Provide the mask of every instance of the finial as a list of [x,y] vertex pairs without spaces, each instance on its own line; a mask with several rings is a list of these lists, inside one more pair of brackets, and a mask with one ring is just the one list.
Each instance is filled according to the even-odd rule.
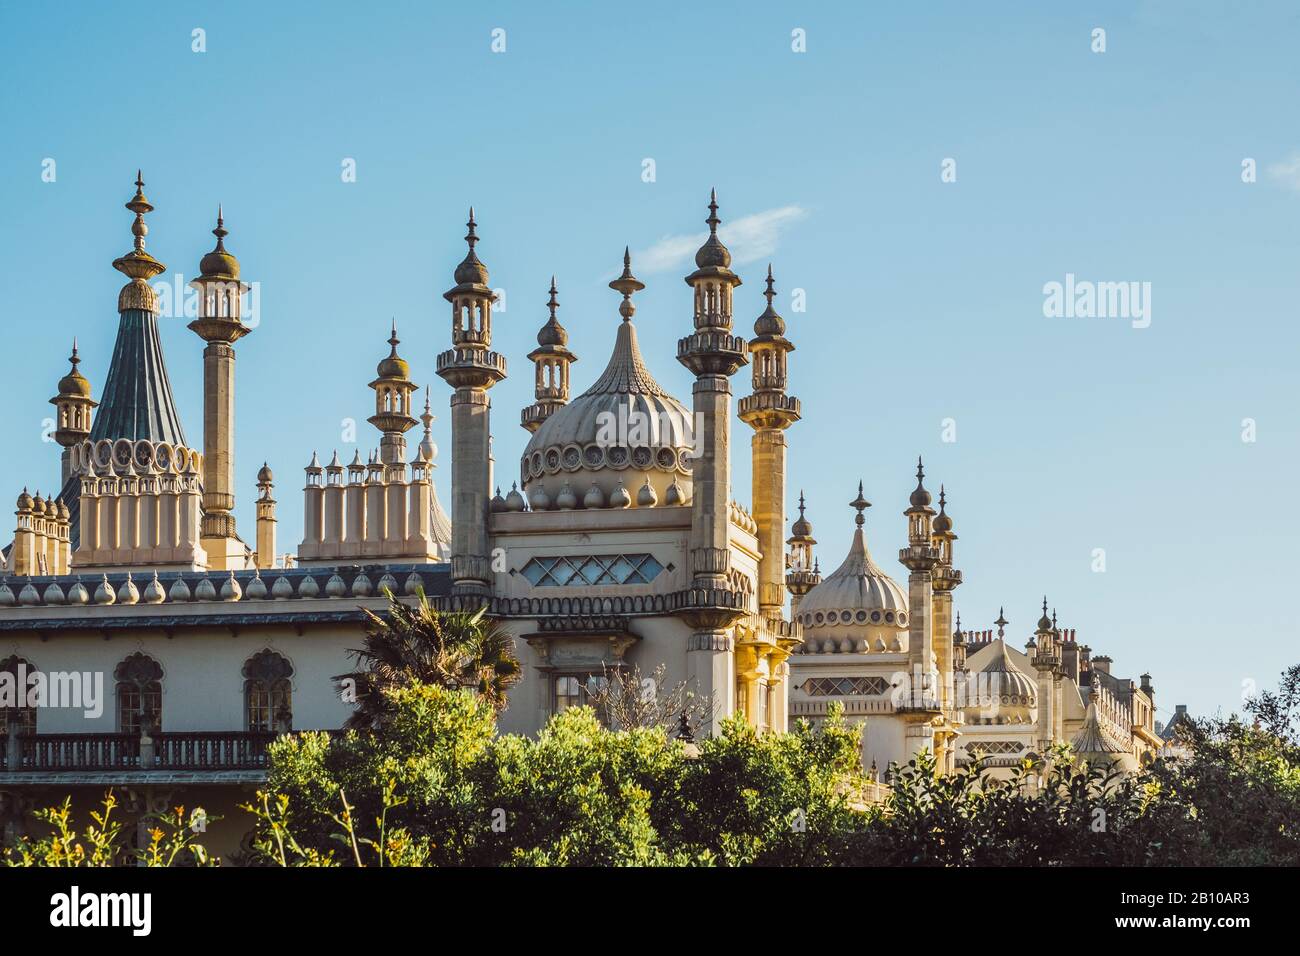
[[869,508],[872,504],[863,497],[863,484],[860,480],[857,497],[853,501],[849,503],[851,507],[856,509],[858,513],[855,518],[855,524],[860,528],[863,526],[865,521],[863,513],[864,509]]
[[430,389],[428,385],[426,385],[425,393],[426,391],[424,408],[425,414],[431,414],[431,410]]
[[215,251],[224,251],[224,237],[230,233],[224,227],[224,219],[221,205],[219,202],[217,221],[217,225],[212,232],[217,238],[217,246]]
[[548,308],[551,318],[554,319],[558,305],[556,279],[553,273],[551,280],[549,291],[549,295]]
[[388,343],[390,344],[392,351],[392,357],[396,357],[397,353],[397,345],[401,343],[399,338],[398,340],[395,316],[392,320],[391,333]]
[[717,216],[718,205],[716,201],[716,189],[711,187],[711,196],[709,205],[710,215],[706,221],[710,228],[711,235],[716,235],[717,227],[720,223],[720,219]]
[[1043,614],[1045,616],[1047,615],[1048,607],[1048,603],[1046,597],[1044,596],[1042,604]]
[[805,510],[805,498],[803,490],[801,489],[799,497],[799,509],[800,517],[803,518]]
[[919,454],[918,456],[917,475],[918,483],[922,482],[924,475],[922,458]]
[[765,299],[766,297],[769,308],[771,307],[772,301],[775,296],[773,270],[770,262],[767,269]]
[[473,205],[469,209],[469,216],[467,224],[468,232],[465,238],[472,252],[478,239],[475,232],[476,224]]
[[80,362],[78,351],[78,342],[77,337],[74,336],[70,358],[70,362],[74,370]]
[[625,251],[623,260],[624,266],[622,274],[616,279],[609,283],[610,288],[622,293],[624,298],[619,307],[619,312],[625,322],[630,322],[636,308],[631,301],[632,294],[645,288],[644,284],[634,277],[630,268],[630,248],[625,246]]
[[1009,622],[1005,619],[1004,610],[1001,606],[999,612],[999,617],[994,622],[998,629],[998,634],[999,638],[1004,637],[1004,628]]

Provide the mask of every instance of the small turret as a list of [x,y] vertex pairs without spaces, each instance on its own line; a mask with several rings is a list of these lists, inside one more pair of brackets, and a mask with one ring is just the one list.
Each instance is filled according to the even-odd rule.
[[407,445],[404,434],[416,425],[418,421],[411,415],[411,397],[418,387],[410,378],[409,364],[399,356],[397,347],[400,343],[394,319],[389,340],[390,354],[378,363],[376,371],[377,376],[369,385],[375,392],[375,413],[367,420],[381,432],[380,456],[383,463],[389,466],[404,466]]
[[528,357],[535,365],[535,403],[522,410],[521,426],[530,432],[535,432],[548,417],[568,402],[570,391],[569,377],[571,365],[578,357],[567,348],[568,333],[559,322],[556,313],[559,305],[555,280],[552,275],[548,302],[549,318],[537,334],[538,348],[529,353]]

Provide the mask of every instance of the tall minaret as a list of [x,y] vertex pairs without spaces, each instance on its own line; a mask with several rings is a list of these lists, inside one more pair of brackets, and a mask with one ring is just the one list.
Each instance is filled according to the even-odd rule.
[[257,473],[258,496],[256,500],[256,539],[257,551],[256,558],[258,568],[266,569],[274,567],[276,556],[276,527],[277,521],[275,513],[276,502],[273,497],[273,473],[266,462]]
[[684,279],[694,292],[694,333],[678,341],[678,360],[697,377],[693,390],[694,429],[703,433],[694,435],[699,454],[692,462],[692,520],[690,570],[694,587],[726,589],[731,558],[728,548],[730,457],[731,376],[748,361],[745,339],[732,335],[733,291],[742,281],[730,268],[731,254],[719,239],[716,194],[712,192],[707,221],[711,233],[695,256],[697,270]]
[[470,250],[453,275],[457,284],[443,295],[452,305],[452,348],[437,356],[437,374],[456,390],[451,398],[453,447],[452,456],[452,542],[451,577],[455,593],[486,595],[490,588],[491,574],[488,550],[488,508],[490,497],[490,402],[487,390],[506,377],[506,359],[491,350],[491,312],[496,296],[488,285],[489,271],[476,255],[476,224],[471,206],[466,241]]
[[377,378],[368,384],[375,392],[375,413],[367,420],[381,432],[380,460],[390,470],[401,469],[403,474],[396,479],[404,480],[406,445],[405,433],[418,424],[412,413],[411,399],[418,386],[411,381],[409,364],[398,355],[397,347],[400,343],[394,319],[389,340],[390,354],[377,365]]
[[71,448],[88,439],[91,432],[93,410],[98,404],[92,397],[91,385],[78,369],[80,361],[75,337],[70,358],[71,370],[58,382],[58,394],[49,400],[56,408],[56,430],[53,436],[55,441],[63,447],[62,460],[61,487],[66,486],[71,478]]
[[924,473],[922,463],[918,457],[917,484],[909,499],[909,507],[904,513],[908,520],[908,547],[900,549],[899,560],[909,571],[909,661],[911,691],[905,709],[911,715],[906,731],[909,753],[914,754],[923,749],[935,749],[930,720],[939,712],[938,694],[934,682],[934,624],[932,610],[932,573],[939,560],[939,550],[933,546],[931,522],[936,512],[930,507],[931,496],[923,484]]
[[939,560],[932,573],[933,640],[939,684],[937,688],[946,719],[947,731],[942,742],[936,740],[936,754],[943,757],[945,770],[954,770],[956,728],[962,721],[962,712],[956,705],[955,671],[959,669],[953,631],[953,590],[962,583],[962,572],[953,567],[953,543],[957,539],[951,518],[946,514],[946,491],[942,484],[939,499],[940,509],[932,524],[931,543],[939,554]]
[[522,409],[521,426],[530,432],[535,432],[548,417],[568,402],[570,389],[569,375],[570,365],[578,359],[567,347],[568,334],[555,316],[559,305],[555,279],[552,275],[548,302],[549,318],[539,331],[537,337],[539,347],[528,354],[528,358],[536,364],[535,404]]
[[1037,674],[1038,734],[1038,746],[1043,752],[1057,739],[1056,728],[1059,719],[1056,711],[1058,695],[1056,685],[1061,679],[1061,652],[1056,640],[1054,625],[1048,614],[1047,601],[1045,596],[1042,604],[1043,612],[1037,624],[1031,662]]
[[786,467],[786,442],[784,431],[800,418],[800,401],[787,393],[787,353],[794,351],[794,345],[784,336],[785,322],[772,306],[775,295],[772,271],[769,263],[765,294],[767,307],[754,323],[755,337],[749,343],[753,375],[753,394],[740,399],[738,409],[740,418],[754,429],[752,444],[752,500],[753,516],[757,524],[760,555],[758,588],[760,612],[769,619],[782,617],[785,602],[783,537],[785,518],[784,502]]
[[216,229],[217,246],[200,260],[199,276],[189,284],[198,291],[198,317],[187,326],[208,344],[204,350],[204,438],[202,544],[207,553],[210,568],[224,570],[244,567],[246,547],[238,538],[233,510],[235,503],[234,429],[235,425],[235,342],[252,330],[241,321],[241,295],[250,288],[241,281],[239,261],[223,247],[227,232],[219,206]]

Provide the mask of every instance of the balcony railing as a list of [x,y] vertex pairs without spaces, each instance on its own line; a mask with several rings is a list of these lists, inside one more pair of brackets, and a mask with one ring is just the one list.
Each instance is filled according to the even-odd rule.
[[263,770],[267,764],[267,745],[279,735],[273,731],[219,731],[215,732],[161,732],[147,738],[135,733],[96,733],[13,735],[0,737],[4,745],[4,759],[0,761],[0,773],[77,771],[82,772],[156,770],[178,771],[201,770]]

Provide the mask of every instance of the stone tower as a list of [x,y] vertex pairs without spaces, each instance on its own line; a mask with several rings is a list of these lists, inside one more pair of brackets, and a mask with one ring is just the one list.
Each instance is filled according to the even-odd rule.
[[239,261],[223,246],[227,232],[220,207],[214,231],[218,244],[200,261],[199,276],[189,284],[198,291],[198,317],[187,326],[207,343],[204,353],[204,445],[202,543],[211,568],[223,570],[244,568],[247,548],[237,535],[233,510],[235,503],[234,427],[235,423],[235,342],[252,330],[241,319],[241,296],[249,287],[241,281]]
[[476,255],[476,224],[471,206],[467,234],[468,253],[453,275],[457,284],[443,295],[452,306],[452,347],[437,356],[437,372],[454,390],[451,400],[453,446],[452,477],[452,540],[451,574],[454,593],[487,595],[491,580],[487,525],[490,494],[490,410],[489,389],[506,377],[506,357],[490,350],[492,307],[496,297],[488,285],[489,271]]
[[381,432],[380,459],[384,466],[404,468],[406,451],[405,433],[418,423],[412,412],[412,396],[418,386],[411,381],[409,364],[398,355],[397,347],[400,343],[394,320],[389,340],[390,354],[377,365],[377,377],[368,385],[375,391],[375,413],[367,420]]
[[277,521],[275,513],[276,502],[273,496],[273,474],[266,462],[257,473],[256,525],[257,567],[264,569],[274,567],[276,558],[276,527]]
[[80,361],[76,339],[74,338],[70,357],[71,369],[59,382],[57,395],[48,401],[56,407],[56,429],[53,436],[55,441],[62,446],[61,487],[66,486],[72,477],[71,448],[88,439],[91,432],[93,410],[99,405],[92,397],[91,385],[78,369]]
[[559,306],[555,279],[552,275],[548,302],[549,318],[537,334],[538,348],[529,353],[528,358],[535,363],[535,403],[521,411],[521,426],[531,433],[536,431],[549,416],[568,402],[570,389],[570,365],[578,359],[567,347],[568,333],[558,321],[556,313]]
[[923,485],[924,473],[922,463],[918,457],[917,484],[909,499],[909,508],[903,513],[908,520],[908,547],[900,550],[899,560],[909,571],[908,599],[910,692],[899,711],[905,715],[907,746],[910,755],[925,749],[934,751],[933,722],[940,714],[934,666],[934,627],[932,603],[933,570],[939,562],[939,550],[933,545],[931,523],[935,513],[931,506],[931,495]]
[[752,441],[752,498],[753,516],[757,524],[760,553],[758,591],[760,612],[768,618],[781,618],[784,607],[785,597],[783,540],[785,520],[784,506],[787,446],[784,431],[800,418],[800,401],[787,393],[787,355],[795,347],[785,336],[785,323],[773,307],[774,281],[769,264],[765,292],[767,307],[754,324],[755,336],[749,343],[752,366],[753,393],[741,399],[738,407],[739,417],[755,431]]
[[805,516],[805,499],[802,490],[799,499],[799,516],[791,526],[791,537],[785,542],[790,547],[785,577],[786,588],[791,594],[791,618],[796,619],[800,601],[811,589],[821,582],[819,567],[813,552],[816,541],[812,534],[812,526]]
[[932,630],[936,668],[939,678],[937,691],[945,719],[944,732],[936,732],[935,751],[942,769],[951,771],[954,767],[955,725],[962,723],[962,713],[956,702],[954,673],[957,668],[957,650],[954,645],[953,590],[962,583],[962,572],[953,567],[953,543],[957,539],[951,518],[946,512],[946,492],[942,484],[939,499],[940,508],[932,523],[931,542],[940,557],[932,572]]

